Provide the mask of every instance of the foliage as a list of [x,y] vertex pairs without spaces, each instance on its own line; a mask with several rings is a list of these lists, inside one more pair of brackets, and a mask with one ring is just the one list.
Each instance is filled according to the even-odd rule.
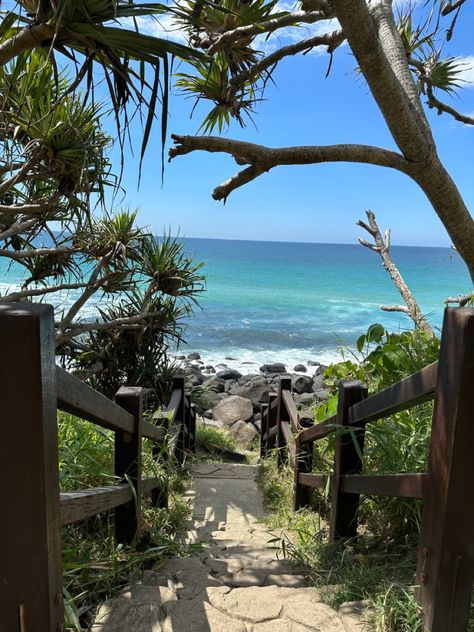
[[214,462],[222,460],[222,450],[236,451],[236,444],[234,436],[227,431],[216,427],[199,425],[196,430],[196,455],[199,460],[202,460]]
[[336,545],[328,544],[328,527],[321,515],[313,510],[321,509],[317,494],[312,499],[312,510],[292,511],[292,491],[293,473],[289,467],[278,469],[274,455],[261,463],[258,479],[259,485],[263,492],[266,506],[270,512],[267,521],[271,529],[285,529],[282,534],[274,537],[273,543],[280,548],[281,554],[296,565],[320,591],[321,598],[334,608],[347,601],[366,600],[370,607],[370,629],[374,632],[404,632],[420,630],[419,609],[414,600],[412,586],[414,580],[417,549],[416,538],[405,538],[401,540],[387,540],[365,534],[354,541]]
[[[335,413],[337,409],[337,386],[340,380],[359,379],[368,385],[370,394],[376,392],[419,370],[437,359],[439,350],[439,340],[418,329],[391,334],[379,324],[374,324],[356,341],[357,352],[352,352],[353,358],[331,366],[325,372],[325,378],[331,389],[332,396],[328,402],[315,409],[315,419],[319,421]],[[427,403],[370,424],[366,428],[363,461],[364,472],[393,473],[426,471],[429,441],[431,433],[432,403]],[[399,538],[419,530],[421,514],[421,504],[417,501],[395,498],[367,497],[361,505],[361,518],[372,532],[389,537]],[[332,471],[334,447],[338,432],[321,441],[316,442],[314,455],[315,467],[324,472]]]
[[[138,547],[117,545],[114,540],[113,517],[108,515],[95,517],[63,529],[63,555],[66,619],[68,626],[75,630],[80,630],[79,621],[86,627],[92,620],[96,606],[99,602],[112,596],[130,581],[130,574],[151,568],[164,558],[188,553],[188,548],[176,539],[176,534],[183,526],[189,514],[189,506],[181,495],[183,490],[183,474],[178,475],[172,470],[157,471],[150,447],[146,441],[143,447],[143,475],[157,475],[166,480],[170,490],[169,509],[156,508],[144,497],[144,519]],[[63,413],[59,413],[58,420],[61,490],[67,491],[94,486],[113,484],[113,433]]]
[[[148,386],[159,396],[161,390],[158,372],[162,372],[164,381],[175,372],[167,357],[168,345],[182,341],[184,318],[190,314],[203,285],[202,266],[184,253],[183,243],[166,233],[161,240],[136,224],[136,212],[126,208],[108,212],[103,206],[90,209],[93,198],[103,203],[105,186],[114,183],[107,154],[112,141],[102,132],[100,119],[103,113],[99,104],[88,106],[79,94],[71,94],[71,86],[64,72],[55,77],[55,69],[44,53],[40,51],[19,57],[6,68],[0,68],[0,87],[5,113],[0,164],[0,256],[10,261],[24,285],[18,290],[8,290],[0,298],[0,303],[24,300],[48,300],[56,306],[56,331],[57,351],[66,365],[75,367],[99,389],[112,396],[123,383]],[[96,321],[89,317],[91,303],[95,307]]]

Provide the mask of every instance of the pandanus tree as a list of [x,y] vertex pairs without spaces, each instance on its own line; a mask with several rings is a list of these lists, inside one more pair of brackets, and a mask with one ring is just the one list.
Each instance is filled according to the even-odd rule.
[[116,183],[108,157],[111,140],[100,126],[101,106],[84,103],[84,96],[73,90],[64,72],[57,73],[46,51],[36,50],[18,56],[0,71],[0,96],[2,103],[0,174],[0,267],[14,272],[19,286],[6,288],[0,295],[0,303],[28,300],[44,300],[55,305],[57,354],[105,390],[115,392],[122,382],[139,383],[145,372],[151,388],[156,386],[150,376],[157,375],[167,364],[167,346],[182,339],[182,318],[189,314],[203,284],[200,266],[185,255],[181,243],[169,237],[158,239],[136,224],[136,212],[125,209],[106,211],[105,188]]
[[[426,106],[469,125],[474,125],[474,118],[455,109],[441,96],[459,88],[462,65],[454,58],[443,58],[441,40],[454,38],[459,15],[466,1],[430,0],[417,9],[420,17],[416,27],[412,8],[398,9],[391,0],[304,0],[292,11],[279,11],[274,1],[220,0],[211,4],[201,0],[188,0],[179,6],[188,16],[181,22],[193,44],[208,55],[208,59],[193,62],[194,70],[180,74],[179,84],[183,90],[201,100],[209,100],[213,104],[201,127],[205,132],[223,128],[233,118],[242,124],[246,115],[251,115],[268,82],[273,79],[275,67],[285,59],[321,46],[332,58],[343,43],[348,45],[354,57],[358,72],[364,79],[382,114],[393,141],[392,148],[359,144],[344,144],[286,147],[270,147],[220,136],[174,136],[175,146],[170,152],[171,158],[197,151],[224,153],[233,156],[241,170],[213,190],[214,200],[225,200],[232,192],[280,165],[300,165],[336,162],[363,163],[397,170],[412,179],[424,192],[474,279],[474,221],[458,188],[439,157],[434,136],[425,111]],[[292,27],[292,42],[286,45],[277,44],[269,54],[258,50],[262,38],[284,34],[287,27]],[[312,25],[313,31],[308,35],[304,25]]]

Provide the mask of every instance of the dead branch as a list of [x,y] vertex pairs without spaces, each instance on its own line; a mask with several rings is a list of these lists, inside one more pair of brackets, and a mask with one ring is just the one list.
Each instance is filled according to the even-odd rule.
[[359,243],[365,247],[378,253],[382,260],[384,268],[386,269],[401,295],[406,303],[406,307],[401,305],[382,305],[381,309],[385,311],[398,312],[406,313],[413,321],[416,328],[421,329],[430,335],[434,335],[433,329],[423,315],[414,297],[392,259],[390,253],[390,229],[386,230],[384,238],[382,236],[373,212],[369,210],[366,212],[368,224],[360,220],[356,223],[370,233],[375,243],[371,243],[359,237]]

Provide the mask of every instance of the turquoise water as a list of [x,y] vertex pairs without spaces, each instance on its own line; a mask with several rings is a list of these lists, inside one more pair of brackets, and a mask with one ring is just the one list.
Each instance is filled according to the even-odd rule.
[[[187,335],[190,350],[204,352],[204,356],[215,361],[229,355],[241,360],[275,361],[282,360],[289,364],[310,359],[326,360],[334,358],[341,343],[351,344],[374,321],[380,322],[394,330],[410,327],[411,321],[402,314],[382,312],[379,305],[399,303],[401,299],[377,255],[358,245],[317,244],[187,239],[185,247],[198,258],[207,261],[208,290],[201,303],[202,311],[196,313]],[[395,247],[391,248],[393,257],[424,312],[435,327],[441,327],[444,298],[468,291],[472,288],[466,267],[458,255],[448,248]]]
[[[380,304],[400,303],[400,298],[377,255],[357,245],[314,244],[196,239],[184,239],[185,249],[199,260],[206,261],[207,291],[201,298],[201,309],[197,309],[187,332],[188,345],[185,351],[199,351],[208,362],[218,363],[228,356],[236,357],[236,361],[226,363],[236,367],[243,362],[283,361],[290,365],[310,359],[324,361],[336,359],[341,342],[351,344],[372,322],[381,322],[394,331],[410,327],[411,323],[405,315],[382,312],[379,308]],[[441,327],[444,298],[470,291],[472,287],[466,268],[458,255],[448,248],[394,247],[392,251],[393,257],[424,312],[435,327]],[[20,276],[0,261],[0,291],[17,286],[20,282]],[[59,297],[64,304],[74,300],[74,292]],[[90,306],[89,314],[94,314],[94,306]]]

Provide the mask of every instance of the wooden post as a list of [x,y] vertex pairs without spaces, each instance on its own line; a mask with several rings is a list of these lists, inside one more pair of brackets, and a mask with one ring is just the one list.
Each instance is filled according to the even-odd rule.
[[10,632],[57,632],[64,629],[60,540],[58,464],[56,403],[54,316],[53,307],[46,305],[25,303],[0,305],[0,379],[2,398],[0,412],[1,425],[0,456],[1,504],[0,517],[0,629]]
[[268,439],[267,435],[268,429],[268,414],[269,408],[268,404],[262,403],[260,407],[261,411],[261,419],[260,442],[260,456],[262,459],[267,457],[268,449]]
[[190,405],[190,411],[189,434],[189,447],[190,451],[194,454],[196,450],[196,406],[193,402]]
[[[347,432],[336,439],[334,462],[334,473],[331,492],[330,539],[333,543],[336,539],[355,537],[357,533],[357,522],[359,503],[359,494],[343,492],[341,487],[342,477],[347,474],[356,474],[362,472],[362,464],[360,455],[363,451],[364,443],[365,428],[354,428],[352,433]],[[337,423],[342,426],[349,426],[348,411],[351,406],[367,397],[367,387],[358,381],[346,381],[339,384],[338,415]]]
[[283,391],[287,390],[291,392],[292,386],[291,378],[284,378],[280,378],[278,394],[277,419],[277,424],[278,428],[277,435],[277,442],[278,454],[277,452],[278,466],[280,467],[287,462],[286,442],[281,429],[281,422],[284,421],[289,422],[290,418],[282,397]]
[[294,511],[310,505],[311,491],[309,487],[302,486],[299,482],[299,473],[309,473],[312,471],[313,451],[313,442],[309,442],[302,444],[300,440],[300,433],[303,429],[313,425],[315,421],[308,419],[299,419],[298,433],[295,440],[296,454],[294,473],[294,488],[293,507]]
[[[278,395],[275,393],[269,393],[269,398],[267,422],[267,427],[268,431],[270,431],[277,427],[277,403]],[[267,444],[267,449],[270,450],[276,447],[277,438],[274,434],[274,436],[268,437]]]
[[143,403],[143,389],[139,387],[121,387],[116,396],[116,402],[135,417],[135,430],[133,434],[119,432],[115,432],[115,476],[123,483],[132,484],[135,494],[135,499],[115,509],[115,534],[117,542],[130,544],[139,533],[141,518],[142,484],[141,480]]
[[180,403],[179,404],[175,419],[175,424],[178,429],[178,435],[177,444],[175,452],[175,458],[180,465],[183,465],[185,460],[185,435],[184,430],[186,409],[185,408],[185,378],[181,376],[173,378],[173,390],[177,390],[181,391]]
[[469,609],[471,600],[474,572],[474,463],[472,450],[474,445],[473,391],[474,383],[474,308],[449,308],[445,310],[438,370],[428,468],[428,477],[424,495],[424,506],[418,565],[417,582],[420,586],[419,598],[424,610],[424,629],[430,632],[463,632],[468,629]]
[[[168,482],[168,471],[167,473],[169,459],[168,446],[168,441],[169,437],[165,435],[165,438],[159,442],[154,442],[152,449],[152,454],[158,468],[164,469],[163,481],[162,485],[152,490],[151,495],[151,499],[154,506],[167,509],[168,507],[169,495]],[[162,425],[167,432],[169,428],[169,421],[166,413],[159,413],[154,416],[154,421],[161,420]]]

